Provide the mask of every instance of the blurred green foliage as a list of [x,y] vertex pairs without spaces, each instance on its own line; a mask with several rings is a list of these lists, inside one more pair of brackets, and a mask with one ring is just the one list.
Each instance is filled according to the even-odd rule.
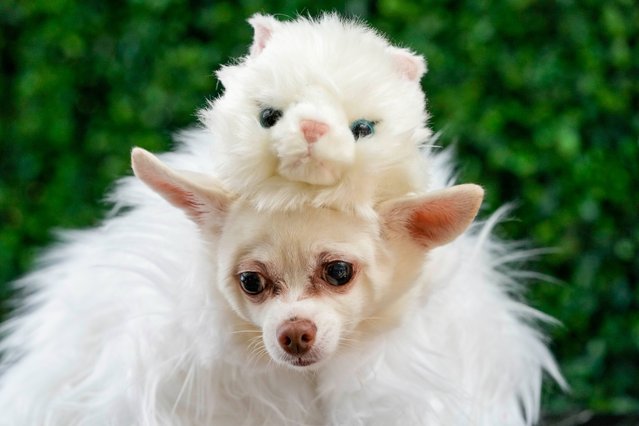
[[[442,132],[441,145],[456,144],[462,180],[484,184],[488,194],[484,215],[506,201],[517,201],[516,219],[501,227],[504,237],[529,240],[535,246],[559,248],[556,254],[545,256],[533,267],[562,281],[559,285],[542,283],[531,286],[527,294],[533,305],[558,318],[564,325],[551,330],[554,350],[573,389],[566,395],[551,386],[545,396],[546,410],[558,412],[587,408],[597,411],[627,412],[639,410],[639,225],[638,221],[639,143],[639,7],[634,0],[536,0],[464,1],[353,0],[322,2],[322,9],[361,16],[399,43],[426,55],[430,70],[424,80],[434,129]],[[10,295],[8,282],[28,270],[36,253],[52,239],[51,228],[89,227],[98,221],[106,207],[98,202],[116,177],[129,173],[129,149],[136,144],[152,150],[165,150],[171,146],[170,134],[195,122],[194,111],[219,90],[211,72],[230,58],[245,54],[252,32],[244,20],[257,10],[289,17],[301,13],[316,14],[321,10],[314,2],[244,0],[240,1],[188,2],[177,0],[132,0],[121,2],[55,0],[3,1],[0,5],[0,116],[0,299]]]

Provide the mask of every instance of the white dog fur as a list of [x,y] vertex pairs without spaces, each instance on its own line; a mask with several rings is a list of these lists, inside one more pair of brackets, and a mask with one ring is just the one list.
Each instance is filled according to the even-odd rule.
[[[97,229],[65,234],[64,241],[42,258],[39,268],[17,283],[28,293],[26,305],[5,325],[0,383],[0,425],[530,425],[538,420],[542,376],[545,371],[563,386],[563,380],[535,324],[548,318],[512,298],[519,292],[517,272],[507,272],[507,263],[527,256],[489,236],[500,214],[462,233],[477,212],[482,192],[477,186],[463,185],[452,189],[447,154],[419,154],[418,145],[428,139],[422,95],[417,83],[426,66],[415,54],[392,47],[367,28],[328,16],[317,22],[304,19],[282,24],[268,17],[257,16],[252,19],[256,34],[250,57],[219,73],[227,92],[202,114],[206,128],[187,134],[178,151],[161,156],[170,168],[139,149],[134,151],[134,170],[148,185],[186,213],[176,209],[135,178],[124,178],[112,196],[116,212]],[[290,152],[278,144],[305,142],[298,123],[307,116],[331,128],[322,138],[336,138],[301,169],[285,167]],[[277,328],[293,316],[313,320],[318,333],[303,367],[277,343]],[[352,281],[339,290],[317,280],[317,269],[332,259],[348,260],[357,270]],[[238,273],[254,269],[273,280],[265,300],[254,300],[240,291]],[[379,122],[373,137],[356,143],[346,135],[351,122],[360,118]],[[312,69],[320,77],[338,75],[309,93],[310,107],[294,97]],[[286,109],[278,125],[262,130],[257,115],[266,103]],[[303,60],[293,61],[286,53],[301,51],[303,41],[313,46]],[[328,101],[327,86],[342,95]],[[347,58],[353,61],[344,70],[339,66]],[[330,156],[345,149],[353,155]],[[357,110],[361,98],[366,110]]]

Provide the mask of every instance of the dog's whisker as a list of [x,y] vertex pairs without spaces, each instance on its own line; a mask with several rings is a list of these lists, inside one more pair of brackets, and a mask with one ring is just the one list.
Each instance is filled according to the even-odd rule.
[[261,331],[259,330],[254,329],[252,330],[235,330],[230,333],[234,334],[238,334],[247,333],[252,334],[261,333]]

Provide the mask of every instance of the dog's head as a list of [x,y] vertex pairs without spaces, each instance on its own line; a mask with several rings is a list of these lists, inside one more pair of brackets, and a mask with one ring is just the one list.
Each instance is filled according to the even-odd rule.
[[260,332],[263,346],[275,362],[298,369],[316,368],[324,363],[343,346],[349,346],[373,327],[378,329],[402,318],[402,305],[411,294],[412,286],[420,272],[424,254],[432,248],[452,240],[465,230],[476,214],[484,192],[476,185],[461,185],[419,197],[407,197],[385,202],[378,207],[379,218],[368,219],[335,210],[310,207],[302,210],[259,212],[248,203],[238,199],[211,182],[205,186],[190,176],[173,171],[147,152],[136,148],[133,153],[133,166],[137,176],[174,205],[180,208],[199,225],[204,235],[214,243],[213,260],[217,265],[217,285],[237,315]]

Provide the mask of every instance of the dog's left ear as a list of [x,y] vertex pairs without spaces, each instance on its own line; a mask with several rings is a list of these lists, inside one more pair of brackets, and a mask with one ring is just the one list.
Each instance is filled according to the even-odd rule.
[[133,171],[138,178],[173,205],[184,211],[188,217],[198,224],[201,228],[218,232],[222,225],[227,214],[233,198],[217,181],[210,177],[193,173],[175,171],[167,166],[152,154],[142,148],[134,148],[131,155]]
[[453,240],[466,230],[476,216],[482,201],[484,192],[482,188],[473,184],[465,184],[451,187],[418,197],[405,197],[382,203],[378,209],[386,237],[392,239],[409,239],[424,249],[430,249],[444,244]]

